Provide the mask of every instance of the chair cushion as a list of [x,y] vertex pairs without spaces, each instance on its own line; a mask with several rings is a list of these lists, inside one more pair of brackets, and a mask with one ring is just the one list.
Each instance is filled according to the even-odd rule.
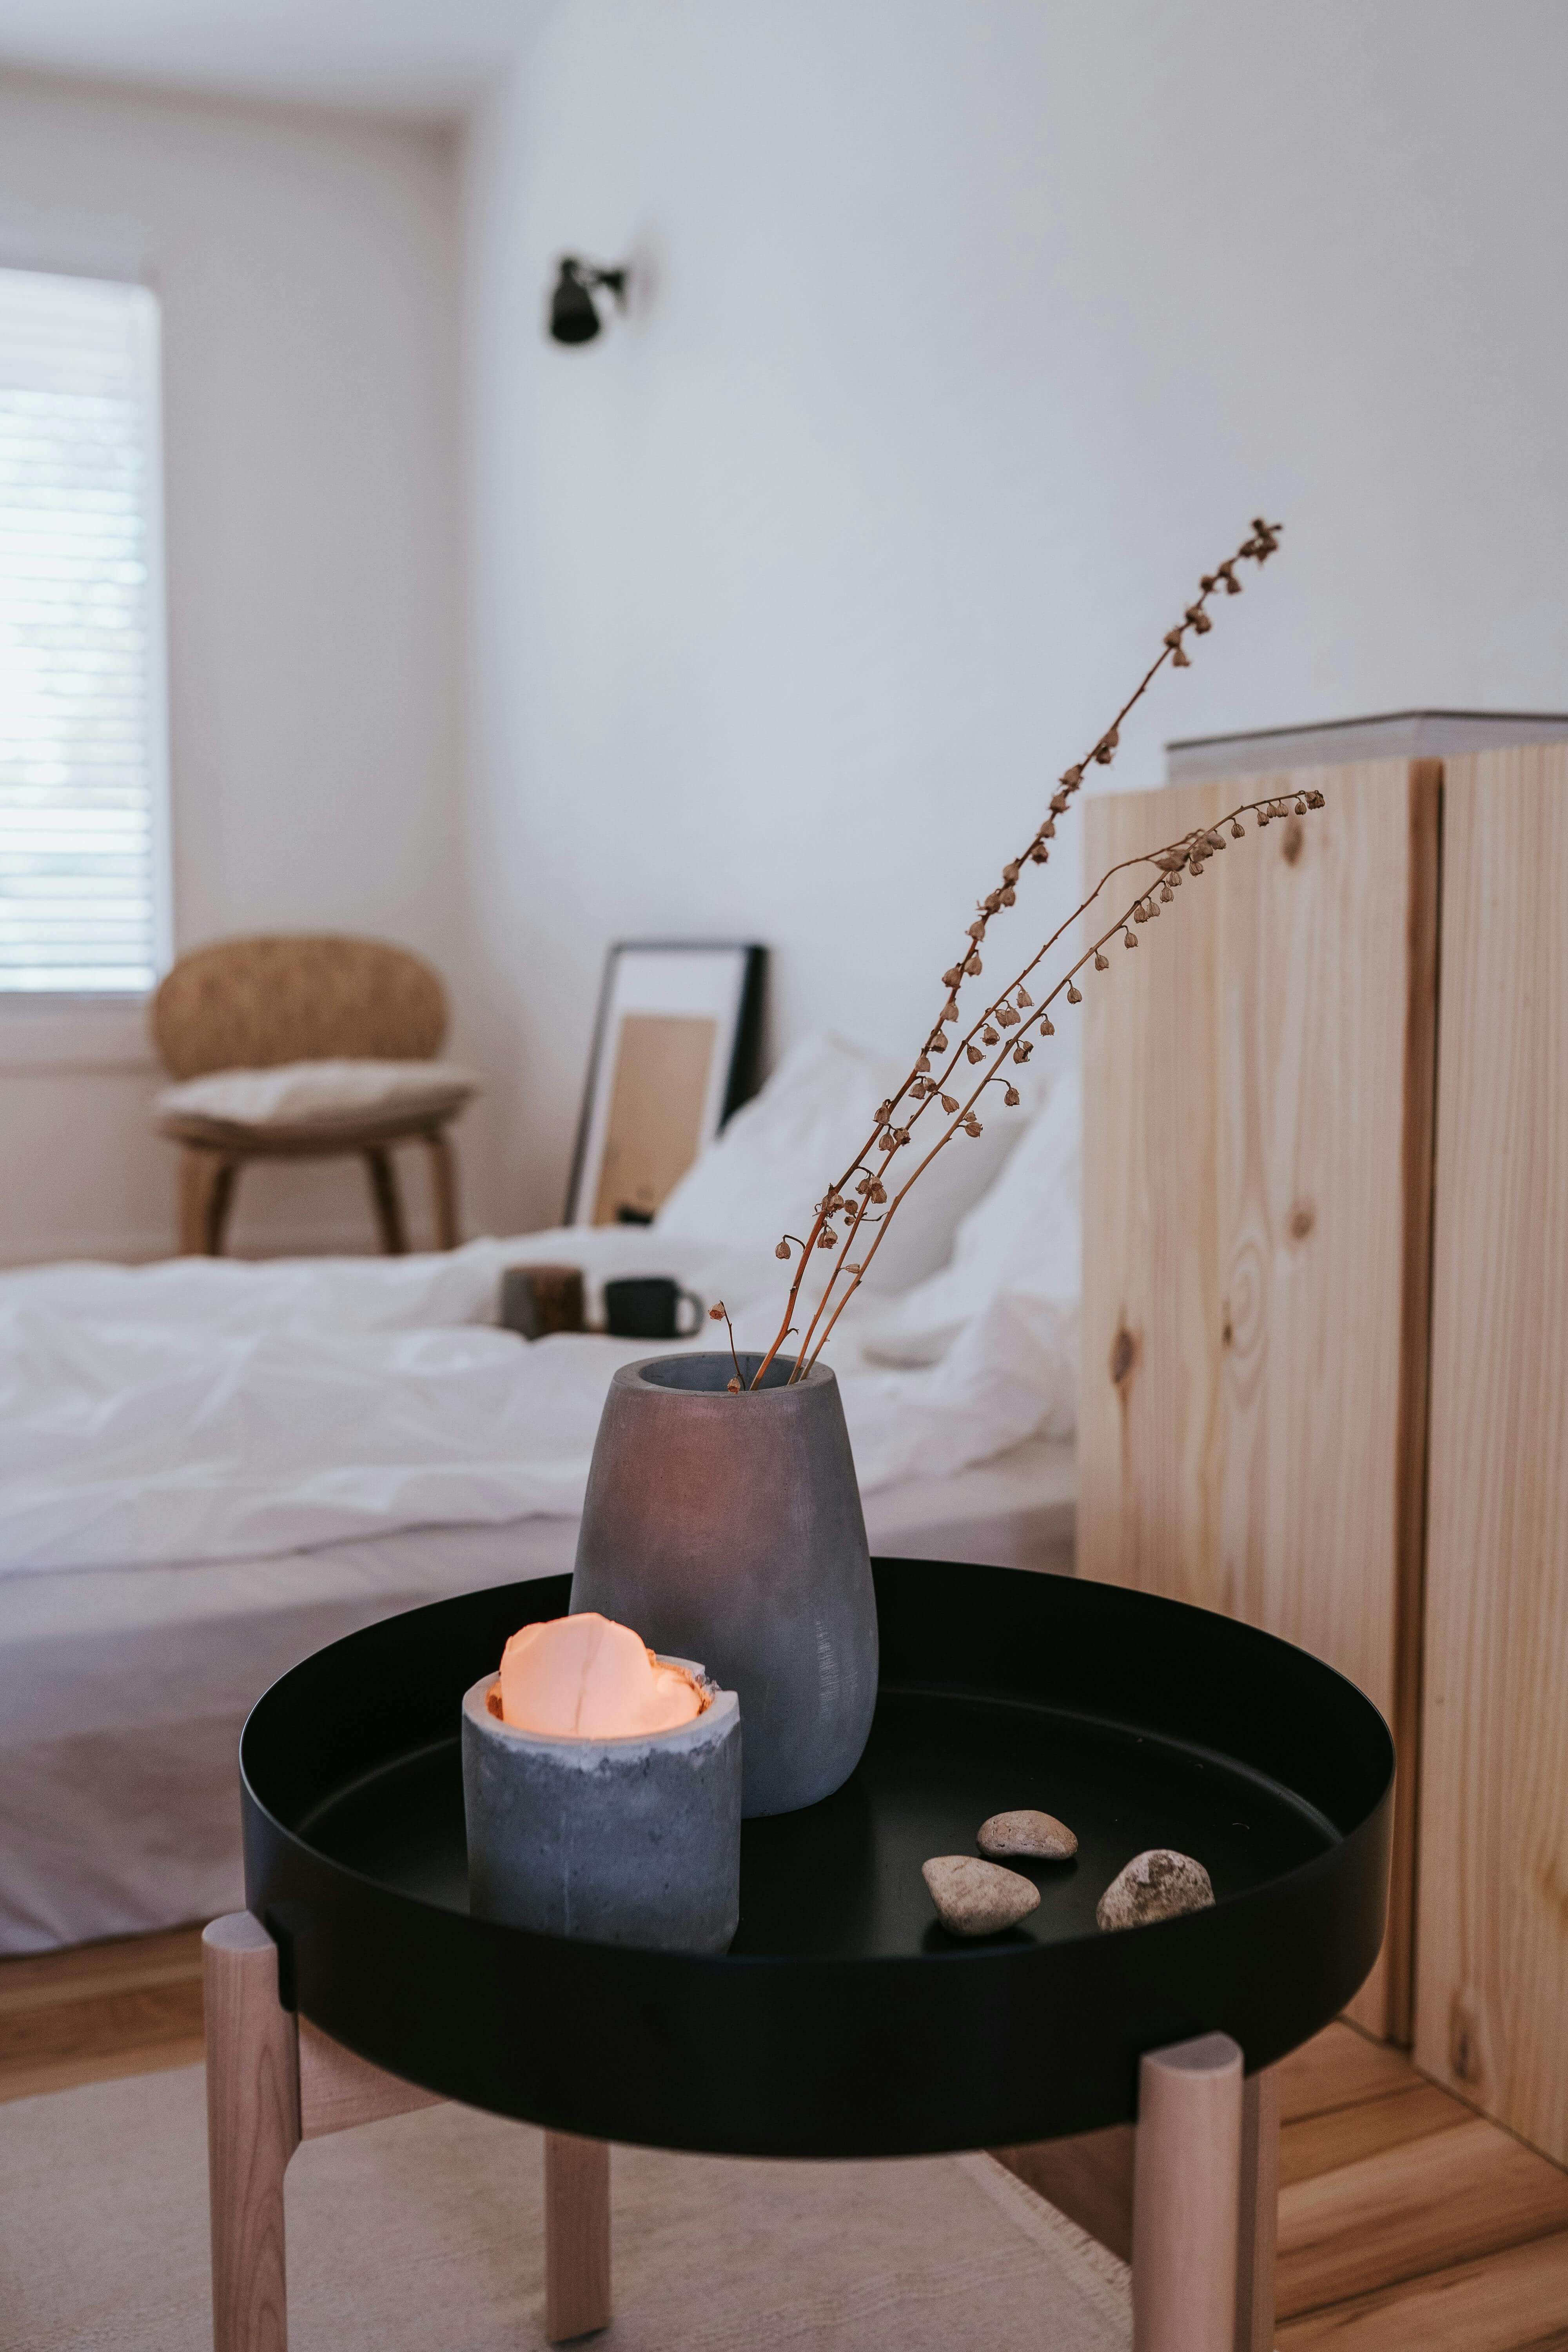
[[216,1073],[163,1089],[156,1097],[154,1108],[162,1118],[209,1121],[231,1128],[260,1130],[337,1128],[370,1120],[452,1114],[482,1087],[478,1074],[456,1065],[433,1061],[321,1060],[299,1062],[261,1069],[234,1069]]

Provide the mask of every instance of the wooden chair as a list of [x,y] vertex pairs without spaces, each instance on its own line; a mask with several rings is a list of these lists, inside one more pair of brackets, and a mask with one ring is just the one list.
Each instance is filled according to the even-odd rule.
[[[256,1072],[301,1061],[435,1061],[447,1029],[448,1005],[443,979],[422,957],[374,940],[328,935],[274,935],[226,940],[195,950],[179,959],[163,981],[150,1007],[153,1038],[163,1066],[180,1082],[222,1072]],[[159,1109],[153,1128],[180,1147],[178,1215],[180,1254],[220,1255],[239,1174],[247,1160],[359,1156],[364,1160],[383,1248],[402,1255],[408,1245],[391,1150],[401,1142],[420,1140],[429,1154],[437,1246],[452,1249],[458,1241],[456,1160],[446,1129],[467,1097],[437,1108],[382,1109],[291,1125],[258,1124],[184,1109]]]

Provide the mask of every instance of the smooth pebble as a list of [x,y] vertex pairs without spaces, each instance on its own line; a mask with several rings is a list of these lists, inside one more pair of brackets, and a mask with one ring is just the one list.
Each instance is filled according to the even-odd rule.
[[947,1855],[926,1860],[921,1872],[943,1926],[957,1935],[973,1937],[994,1934],[1010,1927],[1039,1906],[1040,1890],[1024,1875],[968,1855]]
[[1205,1868],[1191,1857],[1169,1849],[1152,1849],[1136,1855],[1107,1887],[1097,1906],[1097,1922],[1101,1930],[1117,1930],[1148,1924],[1213,1906],[1215,1897]]
[[1008,1855],[1063,1861],[1076,1853],[1079,1843],[1076,1834],[1058,1820],[1044,1811],[1016,1809],[998,1813],[986,1820],[978,1832],[977,1841],[983,1853],[994,1857]]

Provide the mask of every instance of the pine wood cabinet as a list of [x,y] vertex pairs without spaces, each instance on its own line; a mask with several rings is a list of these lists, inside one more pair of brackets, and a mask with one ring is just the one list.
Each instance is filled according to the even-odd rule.
[[1568,2160],[1568,742],[1521,747],[1521,731],[1568,733],[1568,722],[1468,722],[1517,739],[1498,750],[1466,750],[1465,726],[1428,719],[1188,750],[1187,775],[1212,758],[1217,779],[1089,801],[1084,814],[1089,873],[1266,793],[1321,789],[1326,807],[1232,845],[1086,988],[1084,1363],[1080,1434],[1079,1570],[1231,1611],[1305,1644],[1351,1675],[1389,1717],[1401,1756],[1389,1940],[1352,2014],[1373,2032],[1415,2045],[1419,2063],[1560,2160]]
[[1432,1348],[1432,1395],[1415,2000],[1416,2062],[1561,2162],[1568,2163],[1568,746],[1495,751],[1447,763],[1444,782],[1444,874]]

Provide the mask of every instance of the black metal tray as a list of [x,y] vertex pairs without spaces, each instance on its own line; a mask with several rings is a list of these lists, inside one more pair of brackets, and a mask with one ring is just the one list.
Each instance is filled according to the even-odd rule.
[[[1297,1648],[1215,1614],[1110,1586],[1016,1570],[879,1559],[880,1695],[868,1751],[843,1790],[808,1811],[745,1825],[740,1935],[724,1958],[642,1952],[529,1934],[468,1917],[458,1732],[459,1699],[517,1627],[569,1607],[566,1577],[489,1590],[402,1614],[334,1643],[279,1679],[253,1709],[240,1745],[247,1900],[279,1941],[283,1997],[329,2034],[398,2075],[469,2104],[593,2137],[731,2153],[847,2158],[1011,2144],[1132,2119],[1139,2054],[1202,2031],[1228,2031],[1254,2069],[1271,2063],[1330,2021],[1372,1969],[1384,1931],[1394,1752],[1382,1717],[1352,1685]],[[982,1819],[1016,1805],[1052,1811],[1079,1832],[1074,1863],[1034,1867],[1044,1900],[1019,1929],[983,1943],[953,1939],[935,1921],[919,1866],[931,1854],[971,1852]],[[1121,1864],[1149,1845],[1173,1845],[1204,1862],[1216,1888],[1215,1908],[1139,1930],[1100,1934],[1094,1904]]]

